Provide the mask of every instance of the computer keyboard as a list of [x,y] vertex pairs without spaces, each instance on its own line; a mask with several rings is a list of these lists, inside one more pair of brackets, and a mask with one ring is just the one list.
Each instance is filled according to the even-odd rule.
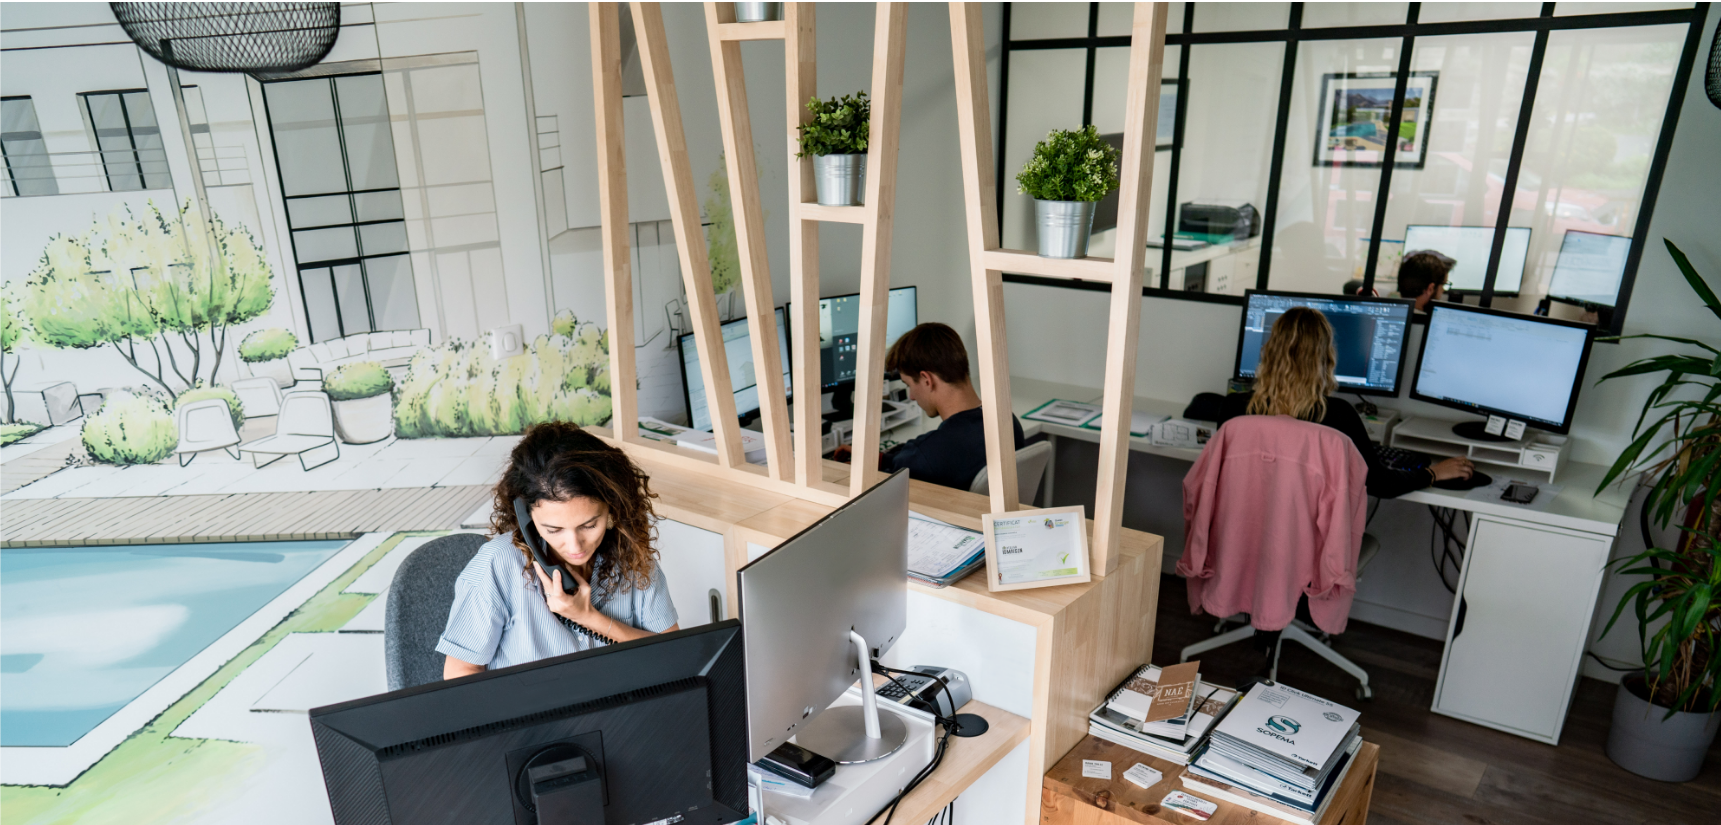
[[1376,449],[1377,456],[1386,467],[1396,470],[1419,470],[1432,466],[1435,460],[1433,456],[1418,452],[1400,448],[1383,446]]

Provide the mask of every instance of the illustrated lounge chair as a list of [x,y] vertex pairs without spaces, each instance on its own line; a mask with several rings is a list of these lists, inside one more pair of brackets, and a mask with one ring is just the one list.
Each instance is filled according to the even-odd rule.
[[278,415],[283,395],[279,386],[273,378],[265,377],[257,377],[232,381],[228,386],[240,399],[246,419]]
[[182,467],[188,465],[200,452],[221,449],[237,460],[240,456],[234,448],[240,443],[240,437],[233,423],[227,402],[217,397],[184,404],[175,410],[175,421],[179,435],[179,442],[175,452]]
[[240,453],[251,453],[255,467],[263,467],[287,455],[297,455],[304,470],[312,469],[339,458],[339,451],[334,432],[331,401],[323,392],[293,392],[285,395],[277,419],[276,433],[240,446]]

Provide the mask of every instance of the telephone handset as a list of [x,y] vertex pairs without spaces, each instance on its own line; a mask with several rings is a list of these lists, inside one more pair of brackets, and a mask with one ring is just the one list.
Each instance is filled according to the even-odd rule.
[[[580,586],[578,580],[561,564],[553,561],[531,519],[529,507],[523,497],[515,497],[514,502],[516,521],[520,534],[535,560],[547,576],[554,578],[554,573],[560,571],[564,593],[577,594]],[[607,644],[615,644],[612,639],[558,614],[553,614],[563,625],[576,632]],[[612,537],[607,532],[602,546],[606,547],[611,543]]]

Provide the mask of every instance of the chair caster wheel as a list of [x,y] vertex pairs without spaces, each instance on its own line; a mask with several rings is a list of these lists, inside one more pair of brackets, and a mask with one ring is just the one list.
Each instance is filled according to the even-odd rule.
[[1373,694],[1371,689],[1366,685],[1362,685],[1356,689],[1355,694],[1356,698],[1360,701],[1372,701]]

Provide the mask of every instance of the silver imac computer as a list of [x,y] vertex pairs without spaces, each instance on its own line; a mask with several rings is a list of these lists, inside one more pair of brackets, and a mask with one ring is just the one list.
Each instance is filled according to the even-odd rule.
[[[749,761],[757,761],[794,736],[800,745],[839,763],[865,762],[888,756],[903,744],[908,730],[897,715],[878,712],[871,677],[871,659],[883,655],[906,629],[909,476],[901,470],[738,571],[739,595],[746,664]],[[861,706],[828,707],[852,685],[864,677]]]
[[[1409,225],[1406,230],[1404,251],[1434,250],[1457,260],[1448,277],[1447,290],[1454,293],[1480,293],[1483,288],[1495,231],[1495,227]],[[1495,283],[1495,295],[1515,296],[1519,294],[1528,259],[1531,229],[1523,227],[1508,227]]]

